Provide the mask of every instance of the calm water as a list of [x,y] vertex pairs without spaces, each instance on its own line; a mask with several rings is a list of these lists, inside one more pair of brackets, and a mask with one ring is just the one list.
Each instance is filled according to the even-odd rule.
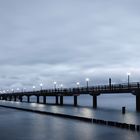
[[[87,123],[80,121],[56,117],[26,112],[14,110],[15,109],[0,108],[0,130],[1,134],[0,136],[0,140],[47,140],[45,139],[52,140],[58,139],[65,140],[79,139],[86,140],[94,139],[97,140],[109,139],[124,140],[137,140],[140,136],[140,132],[135,132],[127,130],[116,128]],[[72,107],[73,102],[73,98],[71,97],[64,98],[64,104],[68,104],[65,106],[46,105],[33,103],[29,104],[28,103],[2,102],[0,100],[0,104],[10,105],[14,106],[44,110],[52,112],[56,112],[76,115],[89,117],[100,118],[108,120],[113,120],[130,123],[140,124],[140,113],[135,113],[135,96],[128,94],[124,94],[120,95],[102,95],[98,97],[98,109],[92,109],[92,101],[90,96],[82,96],[78,98],[78,107]],[[124,115],[121,114],[121,107],[126,105],[126,114]],[[47,98],[49,103],[54,103],[54,98]],[[36,101],[34,97],[32,97],[32,101]]]
[[[104,95],[103,94],[99,96],[98,97],[98,107],[101,108],[106,109],[104,108],[111,109],[120,110],[120,109],[122,106],[126,106],[128,110],[133,111],[135,111],[135,96],[131,94],[118,94],[120,95],[114,94],[115,95],[111,94],[110,95],[108,94]],[[78,96],[78,104],[79,106],[83,106],[92,107],[92,99],[90,95],[80,95],[82,96]],[[73,97],[64,97],[64,104],[67,105],[72,105],[73,103]],[[47,97],[47,103],[55,103],[55,98],[53,97]],[[32,95],[31,100],[32,102],[36,102],[36,98],[33,96]],[[43,103],[43,99],[41,97],[39,101]],[[27,100],[25,96],[24,99],[25,102]]]

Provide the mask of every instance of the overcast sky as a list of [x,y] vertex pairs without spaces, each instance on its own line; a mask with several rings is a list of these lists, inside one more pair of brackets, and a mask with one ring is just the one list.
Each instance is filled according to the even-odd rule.
[[131,81],[140,81],[140,5],[140,0],[0,0],[0,84],[1,88],[22,88],[24,87],[28,88],[35,85],[39,88],[39,83],[43,83],[45,88],[49,88],[53,87],[53,81],[57,81],[58,85],[62,83],[67,87],[70,86],[75,86],[76,81],[80,81],[82,86],[84,85],[86,77],[89,77],[91,85],[99,83],[107,83],[110,76],[113,82],[127,82],[127,72],[131,72]]

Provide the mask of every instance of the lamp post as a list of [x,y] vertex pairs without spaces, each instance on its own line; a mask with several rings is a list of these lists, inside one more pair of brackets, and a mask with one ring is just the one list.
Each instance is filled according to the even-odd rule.
[[23,88],[23,92],[26,92],[26,88]]
[[56,89],[56,86],[57,82],[56,81],[52,82],[54,83],[54,89]]
[[35,86],[32,87],[33,89],[34,92],[36,87]]
[[86,80],[87,90],[89,86],[89,78],[84,79]]
[[111,90],[111,86],[112,82],[111,84],[112,81],[110,77],[109,79],[109,87]]
[[40,82],[40,88],[42,92],[42,90],[43,84],[41,83]]
[[78,89],[80,84],[79,82],[78,82],[76,83],[77,87]]
[[18,91],[16,92],[19,92],[19,88],[15,89]]
[[127,73],[128,79],[128,86],[129,88],[130,81],[130,77],[131,73],[129,72]]
[[14,94],[14,89],[12,89],[11,90]]
[[9,93],[9,90],[7,90],[7,93]]
[[61,91],[63,88],[63,84],[60,84]]

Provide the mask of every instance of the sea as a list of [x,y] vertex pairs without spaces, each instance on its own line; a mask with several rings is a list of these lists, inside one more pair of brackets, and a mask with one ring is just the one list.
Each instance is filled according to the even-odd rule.
[[[0,107],[0,140],[107,140],[111,139],[116,140],[138,140],[140,137],[140,131],[133,131],[125,129],[114,127],[104,125],[94,124],[78,120],[71,119],[48,115],[47,115],[19,110],[2,107]],[[73,97],[64,97],[64,106],[55,105],[55,97],[47,97],[47,104],[45,105],[43,104],[43,100],[44,99],[40,98],[40,104],[36,104],[36,98],[31,96],[31,103],[27,103],[26,97],[24,97],[23,102],[5,101],[0,101],[0,105],[12,106],[37,110],[40,110],[50,112],[66,114],[87,117],[91,117],[93,118],[120,122],[133,124],[140,125],[140,113],[136,112],[136,100],[134,95],[127,93],[129,94],[102,94],[97,97],[97,109],[92,109],[92,97],[89,95],[82,95],[78,96],[78,107],[73,106]],[[122,114],[122,107],[126,108],[125,114]]]

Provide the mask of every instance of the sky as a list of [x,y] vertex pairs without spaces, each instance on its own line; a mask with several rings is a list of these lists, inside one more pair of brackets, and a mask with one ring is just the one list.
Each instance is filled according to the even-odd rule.
[[40,83],[43,83],[43,88],[53,88],[53,82],[56,81],[58,88],[62,84],[66,87],[72,87],[76,86],[76,82],[80,82],[81,87],[85,85],[85,78],[90,78],[89,85],[100,84],[107,84],[110,77],[111,77],[113,83],[123,83],[127,82],[127,72],[131,72],[130,82],[140,81],[140,4],[140,0],[0,0],[0,88],[2,89],[31,88],[34,84],[38,89]]

